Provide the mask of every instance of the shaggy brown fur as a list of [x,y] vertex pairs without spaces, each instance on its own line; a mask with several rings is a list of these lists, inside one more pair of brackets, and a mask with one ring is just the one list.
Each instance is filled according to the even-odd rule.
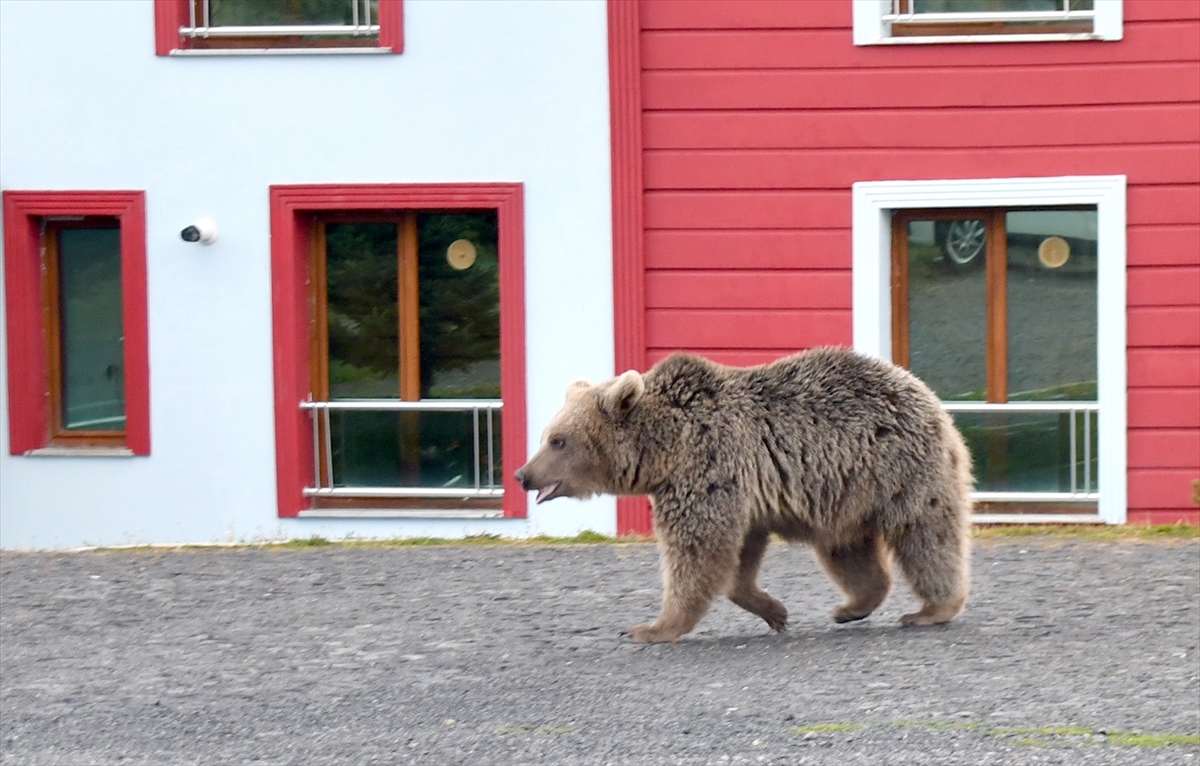
[[582,498],[597,494],[650,495],[662,560],[664,595],[661,613],[653,623],[628,629],[635,642],[674,641],[694,627],[720,592],[779,631],[786,627],[787,609],[757,585],[757,575],[771,533],[810,544],[847,601],[832,613],[838,623],[862,619],[878,607],[892,589],[891,559],[895,559],[924,606],[900,619],[907,626],[947,622],[961,611],[968,595],[971,473],[969,455],[957,430],[931,390],[904,369],[841,348],[811,350],[758,368],[729,368],[695,356],[673,354],[643,376],[633,370],[600,385],[572,384],[564,407],[546,428],[541,448],[516,475],[524,488],[539,490],[537,502],[563,496]]

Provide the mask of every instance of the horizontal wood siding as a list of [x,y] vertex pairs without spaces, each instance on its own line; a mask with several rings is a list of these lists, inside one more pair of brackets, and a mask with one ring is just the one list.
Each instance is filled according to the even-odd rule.
[[1128,177],[1129,484],[1131,520],[1157,520],[1180,515],[1200,522],[1200,512],[1188,503],[1191,482],[1200,472],[1200,2],[1125,0],[1123,41],[853,47],[849,0],[640,0],[646,363],[654,363],[675,349],[691,350],[730,364],[758,364],[812,345],[851,343],[850,185],[875,180],[1120,174]]

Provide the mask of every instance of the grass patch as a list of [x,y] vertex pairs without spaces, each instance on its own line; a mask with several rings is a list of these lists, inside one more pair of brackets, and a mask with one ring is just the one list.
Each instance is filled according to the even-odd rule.
[[[1161,748],[1183,746],[1200,746],[1200,734],[1165,734],[1113,731],[1101,731],[1078,725],[1031,727],[998,727],[980,731],[988,736],[1002,738],[1024,747],[1057,748],[1072,748],[1104,746]],[[968,731],[980,729],[980,724],[972,722],[901,720],[893,723],[894,727],[909,727],[933,730],[961,730]]]
[[825,733],[855,731],[865,728],[865,724],[855,723],[824,723],[822,724],[814,724],[802,726],[794,726],[787,729],[790,733],[798,735],[803,735],[811,733]]
[[1061,726],[1059,727],[1004,727],[992,729],[989,733],[994,736],[1021,735],[1062,736],[1082,736],[1094,734],[1093,729],[1077,726]]
[[[498,534],[480,534],[459,538],[415,537],[411,538],[330,540],[318,535],[285,541],[221,543],[194,543],[98,546],[81,548],[63,552],[150,552],[170,550],[238,549],[261,548],[298,549],[334,546],[349,548],[452,546],[530,546],[621,544],[646,544],[655,542],[654,536],[611,537],[586,529],[575,536],[554,536],[542,535],[526,538],[504,537]],[[1200,540],[1200,526],[1184,524],[1147,526],[1135,525],[980,525],[975,527],[974,537],[980,541],[1030,538],[1045,540],[1116,541],[1161,541]],[[19,554],[26,551],[4,550],[4,555]]]
[[1107,541],[1200,540],[1200,526],[1185,524],[1159,525],[1048,525],[1030,524],[1026,525],[980,525],[975,528],[974,535],[976,539],[985,540],[1031,537]]
[[1107,732],[1105,740],[1106,744],[1120,746],[1147,747],[1192,746],[1200,746],[1200,734],[1185,735],[1175,734],[1149,734],[1117,731],[1119,732]]
[[976,722],[934,721],[898,721],[893,724],[898,727],[916,727],[927,728],[935,730],[973,730],[978,729],[980,725]]
[[329,546],[333,543],[322,536],[314,536],[308,538],[291,540],[281,544],[283,547],[292,548],[303,548]]
[[[1016,744],[1029,747],[1045,747],[1052,748],[1078,746],[1111,746],[1156,748],[1178,746],[1200,746],[1200,735],[1165,734],[1113,731],[1099,732],[1082,726],[1063,726],[1059,727],[1005,727],[993,729],[988,734],[1000,737],[1017,736]],[[1083,741],[1077,739],[1065,741],[1063,739],[1086,737]]]

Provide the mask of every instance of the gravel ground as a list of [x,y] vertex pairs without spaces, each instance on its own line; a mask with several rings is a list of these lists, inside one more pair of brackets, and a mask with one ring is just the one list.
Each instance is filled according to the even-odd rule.
[[[868,621],[839,627],[826,617],[838,596],[804,548],[776,546],[768,556],[762,582],[792,610],[790,632],[772,635],[760,621],[723,601],[678,645],[634,646],[619,638],[619,629],[654,617],[660,596],[656,549],[647,545],[260,548],[1,554],[0,564],[0,763],[7,764],[1034,764],[1200,764],[1200,547],[1193,542],[1101,543],[1039,538],[981,542],[976,547],[973,597],[966,612],[946,627],[900,630],[895,620],[915,604],[903,587]],[[1127,734],[1190,736],[1182,745]]]

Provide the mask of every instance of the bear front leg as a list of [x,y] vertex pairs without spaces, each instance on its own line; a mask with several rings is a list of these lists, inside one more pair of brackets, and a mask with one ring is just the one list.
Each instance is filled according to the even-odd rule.
[[744,539],[739,558],[738,568],[728,593],[729,598],[738,606],[762,618],[774,631],[781,632],[786,629],[788,612],[783,604],[766,592],[757,586],[757,577],[761,563],[769,542],[769,532],[765,529],[754,529]]
[[634,643],[675,642],[681,636],[691,631],[708,610],[715,596],[725,588],[733,575],[737,562],[737,546],[713,546],[710,540],[703,545],[694,543],[678,544],[667,543],[663,547],[663,564],[664,594],[661,612],[653,623],[631,627],[625,632]]

